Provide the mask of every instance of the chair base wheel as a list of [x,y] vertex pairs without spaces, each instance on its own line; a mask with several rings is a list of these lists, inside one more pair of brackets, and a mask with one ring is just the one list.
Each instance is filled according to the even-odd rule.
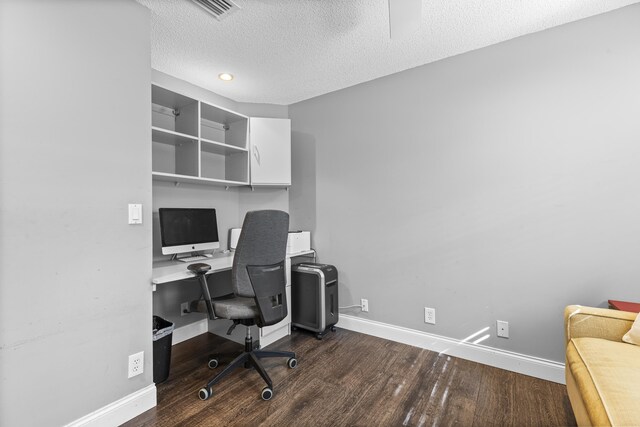
[[213,389],[204,387],[205,388],[200,389],[198,393],[199,398],[204,401],[210,398],[212,394],[212,390]]
[[208,362],[208,366],[210,369],[214,369],[217,368],[219,363],[217,359],[213,358],[210,358]]
[[263,388],[261,394],[261,398],[266,401],[270,400],[273,396],[273,391],[271,388],[267,386],[268,387]]
[[293,358],[288,359],[287,364],[289,368],[293,369],[297,367],[298,363],[297,359],[295,357],[291,357]]

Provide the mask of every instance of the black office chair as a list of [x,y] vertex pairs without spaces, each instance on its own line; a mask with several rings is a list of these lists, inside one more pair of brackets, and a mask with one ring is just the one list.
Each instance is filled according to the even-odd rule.
[[[247,326],[244,352],[233,360],[225,369],[208,382],[206,386],[199,390],[199,398],[206,401],[212,394],[212,386],[221,380],[237,367],[255,368],[267,384],[260,393],[263,400],[269,400],[273,395],[273,383],[258,359],[269,357],[288,357],[288,367],[293,368],[297,367],[297,360],[294,352],[254,350],[250,329],[252,325],[263,327],[278,323],[287,316],[287,305],[285,287],[285,260],[289,221],[289,216],[285,212],[273,210],[251,211],[246,214],[236,249],[232,267],[232,281],[234,296],[229,299],[211,299],[205,276],[210,266],[203,263],[191,264],[187,268],[197,274],[200,283],[207,311],[211,319],[221,318],[233,320],[233,324],[227,333],[229,335],[238,323]],[[213,369],[218,365],[217,359],[210,356],[209,367]]]

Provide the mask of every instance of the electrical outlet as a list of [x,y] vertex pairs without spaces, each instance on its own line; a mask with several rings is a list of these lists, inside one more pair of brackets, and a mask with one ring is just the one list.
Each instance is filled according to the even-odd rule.
[[435,308],[432,308],[424,307],[424,319],[425,323],[432,324],[436,324],[436,317]]
[[189,303],[187,302],[185,302],[181,304],[180,309],[181,316],[184,316],[189,313]]
[[366,312],[368,312],[369,311],[368,300],[366,299],[361,299],[361,311]]
[[509,338],[509,325],[507,321],[500,321],[499,319],[496,323],[497,335],[498,337]]
[[138,375],[143,373],[144,367],[144,352],[140,352],[135,354],[130,355],[128,359],[128,379]]

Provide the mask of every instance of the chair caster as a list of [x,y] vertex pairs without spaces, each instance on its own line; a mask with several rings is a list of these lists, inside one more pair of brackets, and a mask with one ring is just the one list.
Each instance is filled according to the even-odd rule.
[[268,387],[263,388],[262,392],[261,393],[261,398],[265,401],[267,401],[271,399],[273,395],[273,392],[271,388],[267,386]]
[[336,332],[336,327],[335,326],[331,326],[330,330],[333,332]]
[[289,368],[293,369],[297,367],[298,363],[297,359],[294,357],[293,357],[289,359],[288,360],[287,364]]
[[200,389],[198,393],[199,398],[204,401],[210,398],[212,394],[212,390],[210,387],[206,387],[201,389]]
[[208,362],[208,366],[210,369],[214,369],[218,367],[218,360],[214,358],[210,358]]
[[316,339],[318,340],[322,340],[323,336],[323,334],[319,333],[317,334],[316,335]]

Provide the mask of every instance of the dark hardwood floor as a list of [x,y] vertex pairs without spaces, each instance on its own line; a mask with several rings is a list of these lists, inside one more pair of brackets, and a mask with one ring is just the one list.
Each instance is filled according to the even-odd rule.
[[[564,386],[550,382],[342,329],[330,333],[320,342],[313,335],[298,331],[274,344],[270,348],[296,351],[299,362],[298,368],[288,369],[285,359],[262,359],[274,383],[274,397],[269,401],[262,401],[259,395],[265,383],[254,370],[237,370],[213,388],[213,396],[207,401],[198,400],[197,391],[241,350],[241,346],[210,334],[205,334],[173,347],[170,378],[158,386],[158,405],[125,424],[129,426],[397,426],[571,426],[576,425]],[[221,367],[211,370],[206,366],[208,353],[220,354]]]

